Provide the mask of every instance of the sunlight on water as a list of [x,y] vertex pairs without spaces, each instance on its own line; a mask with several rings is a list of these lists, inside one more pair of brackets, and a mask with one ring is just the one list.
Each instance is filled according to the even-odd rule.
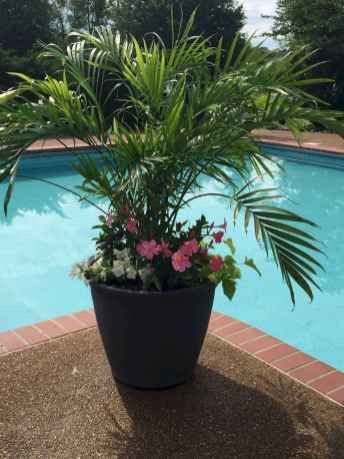
[[[65,314],[88,307],[91,305],[88,289],[80,283],[68,278],[71,265],[92,253],[94,245],[91,239],[94,235],[91,228],[97,221],[97,211],[91,207],[80,204],[75,197],[52,186],[38,182],[20,180],[17,185],[7,221],[1,216],[0,227],[1,255],[3,268],[0,274],[1,307],[0,312],[0,330],[8,329]],[[75,174],[50,176],[49,179],[67,187],[74,187],[80,180]]]

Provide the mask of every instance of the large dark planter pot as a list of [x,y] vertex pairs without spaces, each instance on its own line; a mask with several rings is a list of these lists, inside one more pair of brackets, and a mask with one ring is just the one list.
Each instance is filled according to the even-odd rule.
[[166,292],[140,292],[118,289],[105,285],[91,285],[91,289],[97,321],[105,349],[112,371],[114,378],[120,382],[133,387],[145,389],[161,389],[175,386],[184,382],[192,377],[205,337],[209,321],[214,298],[215,286],[211,284],[207,284],[192,288]]

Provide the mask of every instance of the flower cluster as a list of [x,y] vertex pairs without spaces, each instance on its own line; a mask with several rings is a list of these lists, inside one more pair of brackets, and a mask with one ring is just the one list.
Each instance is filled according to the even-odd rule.
[[[203,215],[192,227],[187,227],[187,222],[176,224],[173,232],[165,233],[163,237],[154,237],[151,231],[145,231],[144,225],[131,213],[127,209],[117,214],[110,214],[106,217],[101,217],[101,223],[97,228],[101,230],[97,241],[97,255],[82,263],[75,265],[72,274],[90,283],[105,283],[125,288],[146,289],[167,289],[182,288],[208,282],[218,283],[222,282],[226,293],[231,297],[234,293],[236,280],[240,278],[240,272],[233,257],[234,253],[233,241],[224,239],[227,231],[227,221],[220,225],[210,224]],[[224,257],[216,253],[215,249],[223,243],[230,249],[230,254]]]
[[169,258],[172,256],[172,252],[169,248],[168,244],[162,240],[159,244],[154,240],[146,241],[144,240],[139,242],[136,247],[137,252],[140,256],[145,258],[148,260],[152,261],[154,257],[160,254],[165,258]]
[[196,254],[199,250],[199,246],[198,242],[194,239],[184,242],[172,256],[172,266],[176,272],[184,272],[192,266],[191,259],[192,255]]
[[[175,272],[183,273],[187,270],[192,267],[192,257],[199,253],[205,257],[209,254],[207,249],[201,249],[201,244],[194,238],[182,243],[175,252],[172,251],[168,243],[162,240],[158,243],[155,239],[139,241],[136,246],[136,250],[139,255],[149,261],[151,261],[157,256],[161,255],[165,258],[171,258],[171,264]],[[223,268],[224,264],[223,259],[219,256],[214,256],[209,258],[209,267],[212,272],[218,272]],[[217,231],[212,234],[213,240],[216,244],[222,243],[225,232],[223,231]],[[137,224],[135,220],[131,219],[131,225],[137,229]],[[227,230],[227,223],[225,220],[224,224],[218,227]]]
[[110,282],[113,280],[126,280],[135,281],[140,275],[140,273],[132,262],[129,253],[128,249],[119,250],[114,249],[112,262],[110,265],[100,253],[81,263],[76,264],[73,268],[71,274],[72,277],[76,277],[82,279],[87,283],[92,281],[99,282]]

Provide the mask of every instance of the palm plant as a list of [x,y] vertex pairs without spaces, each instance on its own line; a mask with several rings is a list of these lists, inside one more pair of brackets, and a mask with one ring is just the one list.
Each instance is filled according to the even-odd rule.
[[[259,44],[255,46],[249,40],[243,48],[238,49],[239,35],[228,50],[223,49],[221,40],[214,49],[204,37],[190,37],[194,16],[185,29],[175,37],[172,48],[168,49],[159,37],[149,45],[113,32],[108,28],[99,28],[95,36],[85,33],[72,33],[73,42],[66,51],[55,45],[46,45],[41,58],[53,60],[60,70],[57,75],[36,81],[25,75],[17,75],[23,81],[17,88],[0,95],[0,180],[9,179],[5,203],[6,212],[14,187],[18,166],[26,148],[38,139],[72,137],[88,144],[97,154],[79,156],[74,166],[84,179],[80,193],[83,197],[107,200],[110,206],[100,224],[99,246],[103,251],[125,243],[134,259],[136,240],[123,233],[123,212],[137,223],[141,241],[152,239],[176,243],[177,233],[189,237],[178,222],[179,213],[194,200],[214,194],[231,202],[234,218],[242,212],[245,229],[253,222],[256,238],[273,257],[295,302],[294,281],[312,298],[312,286],[317,286],[314,276],[321,266],[312,252],[320,252],[317,241],[299,225],[316,226],[312,222],[286,210],[273,206],[273,199],[280,196],[272,189],[252,189],[252,167],[258,177],[271,173],[270,160],[253,134],[255,129],[286,125],[297,138],[305,127],[314,124],[338,131],[343,129],[343,114],[329,110],[323,102],[307,93],[306,88],[321,81],[307,78],[308,68],[304,65],[311,53],[304,48],[278,55],[263,53]],[[202,179],[206,176],[225,186],[227,191],[222,193],[208,193],[202,189]],[[156,288],[162,288],[161,278],[167,266],[156,260]],[[210,235],[212,226],[201,219],[193,229]],[[227,292],[232,291],[238,271],[227,276]],[[247,182],[238,190],[236,176]]]

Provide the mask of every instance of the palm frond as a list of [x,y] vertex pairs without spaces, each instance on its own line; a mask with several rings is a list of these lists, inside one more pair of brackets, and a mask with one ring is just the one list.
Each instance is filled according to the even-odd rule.
[[242,188],[232,197],[235,203],[234,214],[235,220],[241,212],[244,217],[244,225],[246,232],[252,221],[257,241],[264,246],[267,256],[271,253],[277,265],[281,269],[282,276],[289,289],[293,303],[295,304],[295,294],[292,281],[294,281],[304,290],[311,300],[313,299],[312,285],[320,289],[319,285],[315,282],[314,277],[317,273],[316,268],[324,269],[313,255],[322,253],[318,246],[318,241],[310,234],[299,228],[300,224],[312,227],[317,227],[313,222],[294,213],[268,204],[272,201],[281,197],[275,188],[247,191],[248,185]]
[[285,126],[290,128],[297,139],[308,126],[319,125],[344,134],[344,114],[329,110],[322,101],[306,92],[308,87],[320,83],[307,75],[313,69],[305,64],[315,52],[304,47],[287,53],[267,53],[258,45],[237,35],[229,49],[223,49],[223,40],[214,48],[205,37],[190,35],[195,14],[191,16],[185,29],[178,32],[169,50],[157,36],[149,45],[145,40],[139,41],[103,27],[97,29],[95,35],[81,32],[71,34],[71,42],[65,49],[54,45],[45,45],[41,58],[53,60],[59,71],[54,77],[49,76],[42,80],[35,80],[25,75],[16,75],[22,81],[17,88],[0,95],[0,181],[10,178],[5,205],[6,211],[13,189],[18,166],[27,147],[37,140],[48,138],[71,137],[80,139],[99,151],[98,159],[84,156],[74,165],[84,180],[82,188],[85,193],[108,198],[113,207],[130,204],[150,232],[159,221],[160,228],[170,231],[179,211],[188,203],[187,194],[201,189],[204,176],[218,182],[234,195],[236,206],[234,214],[243,213],[245,229],[252,221],[257,238],[276,261],[295,301],[293,283],[299,284],[312,299],[315,271],[321,266],[313,254],[319,252],[317,242],[300,225],[313,226],[312,222],[293,213],[271,206],[272,198],[280,196],[276,190],[250,191],[248,186],[236,193],[238,179],[247,181],[252,175],[252,168],[261,177],[266,174],[273,176],[275,167],[252,133],[255,129]]

